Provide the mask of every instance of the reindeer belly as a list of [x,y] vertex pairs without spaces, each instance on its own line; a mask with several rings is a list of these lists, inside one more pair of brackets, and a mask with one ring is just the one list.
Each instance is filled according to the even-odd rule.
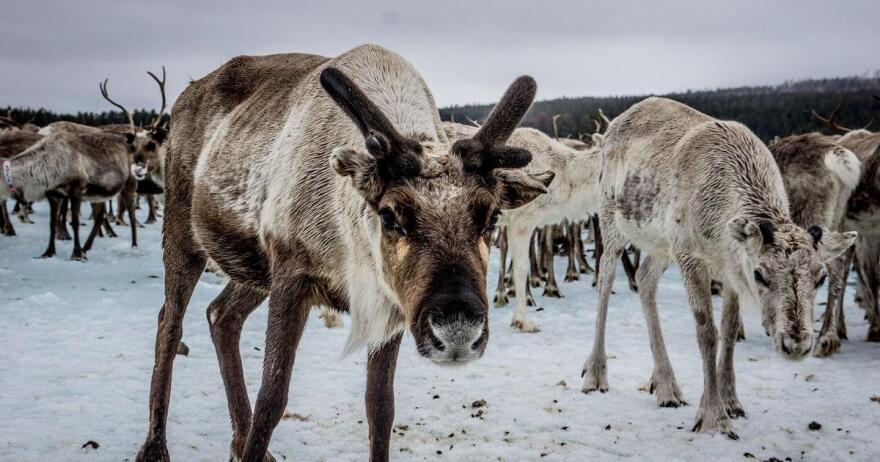
[[268,289],[271,277],[268,261],[260,243],[257,232],[246,229],[235,212],[227,209],[222,198],[214,195],[197,185],[193,194],[192,217],[193,230],[197,241],[205,251],[229,277],[238,282],[261,288]]

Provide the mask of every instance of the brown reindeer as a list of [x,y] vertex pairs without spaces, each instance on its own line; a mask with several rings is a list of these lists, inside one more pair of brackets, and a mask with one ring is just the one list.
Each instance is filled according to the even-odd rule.
[[[193,82],[175,102],[169,149],[164,228],[165,302],[160,312],[150,396],[150,419],[148,436],[137,457],[137,461],[169,461],[165,439],[174,355],[181,337],[184,311],[209,256],[230,276],[228,285],[206,310],[226,389],[233,430],[230,459],[251,462],[273,460],[266,450],[273,431],[284,411],[296,349],[311,306],[324,304],[351,313],[352,325],[347,350],[368,347],[366,402],[371,461],[387,460],[394,412],[393,378],[401,337],[408,327],[421,355],[437,363],[461,363],[481,357],[488,339],[486,278],[490,237],[500,210],[522,206],[547,190],[547,174],[534,177],[521,170],[532,159],[528,151],[503,145],[535,97],[535,83],[529,76],[516,80],[475,137],[451,144],[443,131],[432,95],[418,73],[399,56],[378,46],[363,45],[334,58],[302,54],[237,57],[203,79]],[[252,413],[244,381],[238,346],[243,321],[268,296],[269,310],[262,384]]]
[[[840,105],[827,117],[822,117],[814,111],[813,115],[824,127],[843,134],[836,140],[839,145],[853,152],[862,164],[862,173],[859,181],[848,202],[842,225],[842,229],[858,231],[859,235],[854,248],[854,254],[858,267],[858,287],[857,294],[861,296],[859,300],[869,321],[868,341],[880,342],[880,133],[869,131],[865,129],[850,129],[835,121]],[[846,262],[840,274],[830,283],[832,287],[839,286],[839,292],[833,302],[838,309],[830,311],[831,300],[821,332],[820,337],[838,341],[847,337],[843,316],[842,306],[845,289],[845,279],[848,274],[851,258]],[[831,319],[826,317],[831,312]]]

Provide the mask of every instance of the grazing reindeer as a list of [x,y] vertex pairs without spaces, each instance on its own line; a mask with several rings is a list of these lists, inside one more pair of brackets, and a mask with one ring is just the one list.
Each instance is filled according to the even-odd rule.
[[[486,277],[490,237],[500,210],[519,207],[545,192],[549,174],[531,175],[521,170],[532,158],[527,151],[503,145],[532,102],[536,86],[530,77],[516,79],[476,136],[450,144],[442,129],[434,100],[419,74],[399,56],[378,46],[363,45],[335,58],[301,54],[237,57],[203,79],[191,83],[174,105],[168,160],[164,236],[166,299],[160,313],[150,397],[150,424],[147,438],[137,457],[138,461],[169,460],[165,439],[173,360],[181,334],[182,318],[195,285],[209,256],[230,276],[230,282],[208,308],[207,315],[227,394],[233,429],[231,459],[251,462],[273,459],[266,452],[273,430],[284,412],[295,354],[311,306],[324,304],[353,315],[347,350],[368,347],[366,409],[370,429],[370,460],[387,460],[394,410],[393,379],[400,341],[407,326],[414,337],[419,353],[437,363],[458,363],[480,358],[488,340]],[[237,348],[243,320],[268,296],[269,312],[262,384],[252,414]]]
[[[804,230],[792,221],[781,175],[769,150],[743,124],[719,121],[677,102],[660,98],[649,98],[633,106],[611,123],[605,141],[599,217],[606,250],[600,261],[599,299],[593,349],[585,363],[583,393],[608,390],[604,337],[608,303],[614,279],[614,264],[628,242],[638,246],[647,256],[638,268],[637,281],[654,359],[654,370],[648,389],[656,392],[660,406],[677,406],[684,403],[665,349],[656,306],[656,292],[659,278],[672,261],[678,263],[697,326],[697,338],[703,362],[704,388],[693,431],[710,432],[719,431],[736,440],[729,418],[745,415],[734,388],[733,355],[739,320],[738,299],[759,303],[772,320],[770,326],[776,349],[792,360],[808,354],[812,345],[812,309],[817,287],[824,277],[823,263],[837,257],[853,243],[856,233],[837,233],[816,225]],[[716,370],[717,334],[713,319],[711,281],[715,278],[723,283],[722,351]]]
[[[595,135],[590,150],[576,151],[533,128],[517,128],[509,140],[509,145],[525,149],[532,153],[532,161],[526,171],[553,171],[556,178],[548,188],[548,193],[520,208],[504,211],[499,220],[506,231],[507,247],[512,257],[513,279],[516,296],[516,305],[510,325],[523,332],[538,332],[539,328],[527,315],[527,292],[528,288],[530,239],[536,227],[557,223],[564,219],[582,217],[594,213],[598,207],[599,173],[601,169],[601,155],[602,135]],[[466,139],[473,136],[479,130],[475,127],[452,123],[443,123],[446,134],[452,140]],[[544,240],[552,240],[552,231],[547,230]],[[548,249],[549,259],[548,265],[552,264],[552,249]],[[503,292],[497,297],[503,301]],[[549,174],[548,183],[554,176]]]
[[[40,140],[42,136],[31,131],[23,130],[4,130],[0,135],[0,162],[3,166],[4,175],[7,169],[5,166],[9,159],[19,154]],[[5,196],[0,202],[0,232],[7,236],[15,236],[16,234],[6,204]],[[7,178],[7,183],[11,182]]]
[[[838,145],[833,138],[817,133],[790,136],[773,142],[767,145],[776,161],[783,179],[793,222],[804,228],[817,224],[836,231],[840,231],[850,195],[859,182],[862,164],[852,151]],[[829,283],[827,304],[822,329],[812,352],[817,356],[829,356],[839,349],[840,339],[846,337],[843,315],[842,297],[852,253],[848,251],[839,257],[826,264]]]

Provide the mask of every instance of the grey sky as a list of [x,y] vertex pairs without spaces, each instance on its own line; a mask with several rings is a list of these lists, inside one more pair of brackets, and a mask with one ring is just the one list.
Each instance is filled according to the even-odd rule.
[[97,82],[109,76],[111,95],[129,107],[158,107],[157,88],[144,72],[168,67],[168,96],[173,100],[191,78],[199,78],[235,55],[298,52],[335,55],[363,42],[374,42],[395,50],[411,61],[426,79],[440,105],[494,101],[516,75],[531,73],[539,83],[539,99],[567,96],[629,94],[773,83],[790,79],[860,74],[880,68],[874,52],[880,48],[880,2],[873,0],[839,2],[806,0],[714,1],[456,1],[216,1],[35,1],[3,0],[0,11],[0,105],[43,107],[59,111],[111,109],[98,93]]

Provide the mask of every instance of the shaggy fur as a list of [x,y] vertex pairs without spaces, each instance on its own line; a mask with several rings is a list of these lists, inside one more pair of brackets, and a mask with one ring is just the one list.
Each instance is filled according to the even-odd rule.
[[[843,252],[855,240],[855,233],[841,234],[817,227],[810,232],[792,223],[783,181],[772,155],[760,140],[740,123],[718,121],[680,103],[660,98],[649,98],[631,107],[612,122],[606,134],[601,182],[600,221],[605,247],[599,270],[599,301],[593,349],[584,365],[584,392],[607,390],[607,363],[604,342],[608,301],[613,284],[615,263],[629,242],[648,255],[639,267],[637,275],[639,293],[647,321],[655,368],[647,389],[656,392],[660,406],[677,406],[683,403],[663,341],[656,309],[656,290],[660,276],[672,261],[679,265],[697,326],[697,338],[703,360],[704,389],[693,430],[709,432],[719,431],[736,438],[728,416],[745,415],[734,390],[733,353],[739,320],[738,300],[761,304],[777,348],[785,357],[800,358],[810,351],[812,336],[812,309],[817,283],[822,277],[823,263]],[[722,350],[717,368],[717,332],[714,324],[710,286],[713,279],[724,283],[724,308],[722,318]]]
[[[235,58],[208,76],[192,83],[175,103],[167,162],[165,233],[166,297],[160,316],[150,403],[150,432],[137,460],[169,460],[164,438],[174,352],[180,339],[183,313],[208,256],[232,279],[208,312],[234,425],[231,458],[263,462],[271,434],[283,411],[296,348],[310,306],[323,305],[352,314],[352,327],[346,351],[366,347],[370,353],[367,403],[372,460],[387,460],[393,397],[393,369],[401,335],[408,326],[420,353],[437,362],[463,361],[480,357],[488,339],[485,279],[492,218],[501,209],[523,205],[547,190],[541,183],[517,168],[529,163],[529,153],[502,145],[535,96],[535,82],[524,76],[513,83],[480,133],[453,147],[443,132],[431,93],[413,67],[396,54],[373,45],[363,45],[335,58],[298,54]],[[270,307],[262,385],[251,417],[237,346],[240,323],[267,296]]]
[[[768,146],[780,169],[794,222],[805,229],[813,225],[820,225],[833,230],[841,230],[843,219],[851,193],[858,184],[861,172],[861,163],[852,151],[838,145],[836,140],[831,137],[815,133],[791,136],[772,143]],[[821,330],[813,351],[816,356],[827,356],[832,354],[840,347],[840,339],[846,337],[843,319],[842,296],[851,259],[850,253],[846,253],[826,264],[829,280],[828,300]]]
[[[12,157],[19,154],[40,140],[42,136],[33,131],[14,129],[8,129],[0,132],[0,164]],[[0,232],[7,236],[16,236],[15,230],[6,205],[6,199],[5,197],[0,200]],[[27,207],[21,207],[22,212],[22,220],[25,220]]]

